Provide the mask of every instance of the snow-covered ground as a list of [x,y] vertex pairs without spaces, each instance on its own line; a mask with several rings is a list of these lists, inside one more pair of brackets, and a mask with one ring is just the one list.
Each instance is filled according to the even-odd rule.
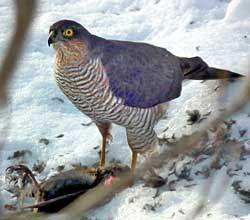
[[[0,183],[0,197],[3,203],[10,203],[11,194],[5,191],[4,176],[4,171],[6,167],[15,163],[24,163],[31,167],[38,162],[44,162],[46,166],[42,173],[37,178],[41,180],[58,172],[56,167],[64,165],[66,169],[72,168],[72,164],[92,165],[98,161],[98,148],[101,137],[96,127],[92,124],[88,125],[91,120],[75,109],[56,86],[53,76],[53,69],[54,51],[47,46],[47,39],[49,26],[58,20],[67,18],[80,22],[91,32],[106,38],[146,42],[167,48],[173,53],[180,56],[200,56],[206,60],[209,65],[243,73],[247,72],[250,55],[250,0],[105,0],[59,0],[49,1],[41,0],[30,32],[25,46],[25,50],[9,89],[11,96],[8,110],[10,121],[6,124],[6,113],[0,117],[1,127],[7,127],[7,133],[1,132],[1,142],[4,138],[5,144],[1,152]],[[191,174],[193,181],[181,180],[176,187],[176,191],[163,190],[157,198],[153,198],[157,189],[148,188],[139,183],[117,195],[110,203],[90,213],[88,217],[94,219],[184,219],[189,211],[197,205],[201,196],[201,189],[209,179],[194,175],[195,167]],[[178,137],[198,129],[200,125],[187,125],[187,110],[198,109],[203,115],[211,112],[208,118],[214,117],[218,111],[226,107],[220,99],[220,106],[217,101],[221,93],[217,91],[218,83],[213,81],[202,83],[193,81],[184,83],[184,88],[181,97],[171,102],[166,117],[158,124],[157,129],[159,136],[171,137],[174,133]],[[221,199],[216,204],[210,205],[200,219],[250,219],[249,205],[243,203],[235,193],[229,184],[220,189],[220,177],[226,174],[226,167],[216,171],[218,178],[214,185],[214,195],[218,191],[224,191]],[[0,0],[0,19],[1,23],[0,40],[1,61],[14,25],[14,8],[11,1],[5,0]],[[108,149],[107,161],[118,160],[124,163],[130,163],[130,151],[127,145],[124,129],[114,125],[112,132],[114,139]],[[236,123],[232,128],[232,137],[239,138],[239,130],[247,130],[241,139],[245,142],[245,146],[250,146],[250,111],[248,107],[243,114],[236,116]],[[250,171],[250,156],[238,163],[243,167],[237,179],[244,179],[245,186],[250,186],[250,182],[244,174]],[[232,98],[237,98],[238,93],[237,89],[239,83],[234,83],[230,92],[227,102]],[[27,150],[25,156],[18,159],[11,159],[14,151]],[[184,187],[190,183],[198,185],[190,187]]]

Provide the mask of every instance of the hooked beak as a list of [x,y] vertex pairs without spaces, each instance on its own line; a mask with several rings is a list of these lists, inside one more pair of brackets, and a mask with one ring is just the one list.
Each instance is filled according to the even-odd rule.
[[53,40],[55,37],[55,32],[53,31],[52,30],[49,34],[48,41],[48,45],[50,48],[50,45],[54,43],[54,40]]
[[48,45],[50,48],[50,46],[53,42],[51,38],[49,36],[48,41]]

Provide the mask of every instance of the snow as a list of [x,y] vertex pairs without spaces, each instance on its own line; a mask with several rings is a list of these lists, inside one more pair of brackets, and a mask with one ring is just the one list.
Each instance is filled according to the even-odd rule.
[[243,22],[250,18],[249,11],[250,6],[250,2],[246,0],[243,1],[239,0],[235,0],[234,2],[233,0],[231,4],[229,4],[225,18],[226,21],[231,22],[236,22],[243,21]]
[[[85,165],[92,165],[98,161],[98,150],[94,149],[101,142],[101,137],[94,125],[82,126],[91,120],[75,109],[56,86],[53,76],[54,51],[47,46],[47,39],[49,26],[58,20],[67,18],[80,22],[91,32],[106,38],[147,42],[158,46],[165,47],[173,53],[180,56],[201,56],[212,66],[228,69],[246,74],[250,55],[250,0],[149,0],[83,0],[79,1],[67,0],[61,0],[49,1],[41,0],[30,32],[26,41],[25,49],[9,89],[10,94],[9,107],[5,110],[10,116],[10,122],[6,118],[6,113],[0,118],[1,126],[6,128],[0,140],[6,142],[1,152],[0,185],[0,196],[3,203],[15,202],[10,193],[5,190],[4,171],[11,164],[23,162],[30,167],[38,161],[43,161],[46,165],[45,169],[38,177],[39,181],[56,173],[56,166],[65,165],[65,169],[70,169],[72,164],[81,163]],[[145,187],[140,183],[118,194],[111,202],[89,213],[88,218],[93,219],[182,219],[200,202],[203,184],[212,179],[195,176],[193,170],[191,175],[196,186],[189,188],[184,187],[189,181],[183,180],[177,183],[177,191],[168,191],[163,189],[159,197],[153,198],[157,190]],[[176,137],[191,133],[202,126],[207,120],[195,125],[187,125],[187,116],[186,111],[197,109],[204,115],[211,112],[207,119],[214,118],[220,109],[224,108],[233,96],[237,97],[237,90],[240,83],[233,83],[227,97],[217,102],[217,98],[221,96],[221,90],[214,91],[221,84],[213,81],[203,83],[191,81],[184,83],[184,88],[181,97],[171,102],[165,118],[159,122],[156,129],[160,137],[170,137],[175,133]],[[212,201],[200,219],[250,219],[249,206],[239,199],[230,186],[234,179],[243,179],[245,172],[249,172],[250,157],[243,161],[238,162],[244,167],[238,176],[231,178],[225,188],[219,190],[224,191],[222,196],[216,203]],[[113,140],[108,149],[107,160],[117,159],[129,165],[130,159],[130,151],[127,145],[124,129],[115,125],[112,130]],[[0,16],[1,24],[0,39],[1,61],[14,26],[13,11],[13,3],[7,0],[0,0]],[[246,108],[243,113],[234,117],[236,121],[232,128],[232,137],[244,141],[246,148],[250,146],[250,120],[248,116],[250,109]],[[32,152],[32,156],[27,154],[24,158],[13,160],[6,159],[18,150],[28,150]],[[226,171],[224,167],[216,171],[216,179],[218,184]],[[238,131],[243,129],[249,129],[241,139]],[[167,176],[168,166],[159,173]],[[49,144],[40,143],[42,138],[49,139]],[[244,184],[249,187],[249,181],[246,177]],[[202,164],[192,169],[201,170]],[[155,210],[149,210],[151,206],[155,206]],[[56,137],[61,134],[65,135],[60,138]],[[213,183],[216,188],[221,185]],[[167,132],[162,131],[168,127]]]

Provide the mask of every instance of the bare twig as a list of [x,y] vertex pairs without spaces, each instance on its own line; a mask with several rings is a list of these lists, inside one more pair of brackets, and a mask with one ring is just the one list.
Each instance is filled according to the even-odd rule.
[[[162,167],[166,161],[177,156],[179,154],[189,153],[193,146],[197,144],[202,136],[205,134],[208,128],[215,127],[219,125],[224,120],[233,114],[240,111],[250,100],[250,80],[247,78],[247,82],[241,94],[235,102],[224,112],[219,115],[216,119],[209,123],[200,131],[190,136],[181,138],[173,148],[164,151],[160,154],[156,155],[152,155],[152,157],[141,165],[137,170],[136,175],[136,180],[140,179],[149,168],[154,167]],[[8,83],[12,76],[19,57],[22,51],[23,46],[26,34],[30,25],[36,2],[35,0],[17,0],[16,3],[17,6],[16,29],[0,70],[0,105],[6,105],[7,95],[6,90]],[[120,176],[120,181],[110,188],[105,187],[101,185],[92,190],[89,191],[60,212],[60,213],[72,216],[81,218],[83,214],[100,204],[104,200],[108,198],[117,190],[121,187],[127,186],[128,182],[128,174],[126,173]],[[206,204],[204,203],[196,208],[196,216],[202,212]],[[27,219],[27,214],[24,218]]]
[[119,189],[125,188],[129,186],[130,180],[130,173],[125,171],[122,175],[118,176],[120,180],[113,183],[111,188],[103,185],[99,185],[96,187],[90,190],[78,199],[77,199],[72,203],[58,213],[60,213],[65,214],[71,216],[73,215],[75,220],[77,217],[81,217],[83,214],[97,206],[111,198],[113,194],[119,191]]
[[22,1],[17,0],[16,3],[17,10],[16,21],[15,31],[4,59],[2,65],[0,69],[0,104],[6,104],[7,94],[6,88],[12,76],[18,60],[21,54],[23,47],[26,35],[32,20],[33,13],[35,8],[36,2],[35,0],[20,0]]
[[[239,97],[226,111],[222,113],[215,119],[209,123],[201,130],[197,132],[190,136],[183,137],[176,143],[174,147],[169,150],[165,150],[160,154],[153,155],[150,159],[145,162],[137,169],[136,176],[136,180],[139,180],[144,174],[148,170],[152,167],[162,167],[167,160],[174,158],[180,154],[184,154],[189,153],[193,148],[199,141],[201,137],[205,134],[209,128],[217,127],[221,123],[227,118],[233,114],[238,112],[244,108],[250,99],[250,80],[248,77],[242,91],[238,97]],[[113,190],[108,190],[101,185],[94,190],[89,191],[87,195],[86,194],[77,199],[74,203],[67,207],[59,213],[63,213],[69,215],[73,215],[76,220],[76,216],[79,217],[91,209],[97,206],[100,201],[103,201],[103,199],[110,196],[113,192]],[[202,212],[206,204],[202,204],[195,208],[196,212],[195,216]],[[120,185],[126,184],[127,178],[127,174],[123,174],[120,178],[121,178]],[[202,200],[205,201],[205,199]]]
[[[159,155],[154,155],[147,161],[142,164],[138,169],[136,173],[136,180],[140,179],[144,174],[147,170],[153,166],[160,167],[168,160],[175,157],[180,154],[190,153],[194,146],[206,132],[209,128],[217,126],[221,123],[228,117],[235,113],[240,111],[249,101],[250,97],[250,80],[248,79],[239,99],[234,102],[226,111],[213,121],[209,123],[206,127],[193,135],[186,137],[181,138],[179,142],[172,148],[163,152]],[[85,194],[81,196],[68,206],[59,212],[59,214],[63,214],[67,219],[72,218],[77,219],[81,219],[83,215],[91,209],[95,208],[103,202],[112,197],[117,190],[121,187],[124,188],[128,186],[128,173],[124,173],[119,177],[120,181],[116,183],[110,188],[100,185],[95,188],[90,190]],[[199,215],[207,206],[207,198],[208,194],[205,194],[199,203],[199,205],[193,209],[192,216],[193,219]],[[211,182],[209,182],[207,188],[209,192],[211,189]]]
[[217,118],[216,118],[207,124],[204,128],[190,136],[185,136],[180,139],[174,146],[174,147],[169,150],[167,150],[163,151],[160,155],[157,154],[152,156],[152,158],[144,163],[143,164],[139,170],[138,168],[138,174],[145,173],[146,170],[153,166],[154,167],[162,167],[163,163],[163,162],[175,157],[180,154],[184,154],[190,152],[195,145],[200,141],[201,137],[205,135],[208,129],[216,127],[226,119],[235,113],[239,112],[240,111],[247,105],[250,100],[250,80],[249,76],[246,80],[245,86],[243,88],[241,92],[239,92],[238,99],[236,99],[234,103],[223,112],[220,113]]
[[[36,0],[16,0],[16,21],[15,30],[11,40],[7,51],[2,64],[0,68],[0,108],[4,108],[7,102],[7,88],[14,71],[17,63],[22,51],[26,35],[31,23],[33,14],[34,14],[36,4]],[[0,150],[2,147],[3,143],[0,143]],[[6,133],[6,131],[1,131],[1,134]]]

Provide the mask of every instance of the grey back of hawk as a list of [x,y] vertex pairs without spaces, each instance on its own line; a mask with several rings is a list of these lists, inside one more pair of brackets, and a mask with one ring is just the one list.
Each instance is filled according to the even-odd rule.
[[147,108],[171,100],[180,96],[183,77],[183,72],[180,66],[180,62],[178,58],[165,49],[144,43],[138,43],[122,41],[106,40],[95,35],[92,41],[92,56],[101,58],[103,64],[110,83],[110,88],[114,94],[116,96],[123,99],[125,105],[133,107]]

